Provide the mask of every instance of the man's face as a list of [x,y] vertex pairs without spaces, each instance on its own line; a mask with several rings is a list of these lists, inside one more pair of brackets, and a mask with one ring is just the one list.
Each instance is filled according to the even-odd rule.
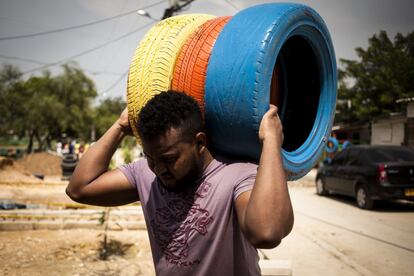
[[190,140],[191,139],[183,139],[181,131],[175,128],[172,128],[164,134],[150,141],[143,141],[144,154],[146,155],[149,167],[156,175],[163,184],[168,188],[178,190],[192,184],[200,176],[202,165],[199,151],[195,139]]

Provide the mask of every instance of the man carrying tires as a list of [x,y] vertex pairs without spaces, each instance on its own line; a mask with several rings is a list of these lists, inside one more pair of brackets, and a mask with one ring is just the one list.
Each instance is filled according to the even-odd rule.
[[67,194],[74,200],[82,203],[103,206],[116,206],[141,201],[149,236],[155,268],[157,275],[260,275],[259,260],[256,248],[274,248],[291,231],[293,224],[293,213],[281,157],[281,146],[283,141],[282,126],[275,106],[271,106],[261,121],[259,136],[263,146],[259,165],[245,162],[236,162],[223,157],[213,156],[208,146],[201,113],[194,99],[182,93],[169,91],[161,93],[152,98],[139,113],[137,127],[146,158],[108,172],[108,166],[112,156],[124,137],[131,134],[127,109],[122,113],[120,117],[108,130],[84,155],[77,167],[66,190]]

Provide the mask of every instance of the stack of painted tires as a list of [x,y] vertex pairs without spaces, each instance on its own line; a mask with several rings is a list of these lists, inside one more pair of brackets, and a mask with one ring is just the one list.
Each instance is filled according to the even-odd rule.
[[78,159],[76,155],[74,154],[64,154],[63,158],[61,162],[62,176],[62,180],[69,180],[73,173],[77,165],[78,161]]
[[137,49],[130,67],[127,93],[129,116],[134,133],[137,139],[136,120],[140,110],[150,98],[159,93],[170,89],[184,92],[194,97],[204,112],[207,131],[212,148],[219,153],[255,161],[260,160],[261,146],[258,136],[260,122],[270,103],[278,105],[284,133],[283,156],[284,166],[291,181],[303,176],[314,166],[323,150],[329,136],[335,112],[336,98],[336,65],[335,56],[329,32],[321,17],[312,9],[304,5],[289,3],[276,3],[255,6],[241,11],[232,17],[217,17],[201,14],[180,15],[161,21],[144,36]]

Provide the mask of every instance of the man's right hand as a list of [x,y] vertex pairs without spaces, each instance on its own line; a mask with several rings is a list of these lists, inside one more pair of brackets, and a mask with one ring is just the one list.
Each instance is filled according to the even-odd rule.
[[128,108],[126,107],[121,114],[118,120],[117,119],[117,123],[120,127],[122,131],[125,135],[132,135],[133,133],[129,122],[128,115]]

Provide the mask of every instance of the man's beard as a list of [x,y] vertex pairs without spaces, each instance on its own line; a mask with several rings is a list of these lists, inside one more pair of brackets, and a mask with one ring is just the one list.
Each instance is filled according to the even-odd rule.
[[181,192],[187,189],[198,185],[199,183],[198,179],[199,180],[202,175],[202,166],[194,159],[192,163],[193,165],[189,172],[183,179],[177,180],[176,179],[175,187],[171,188],[164,184],[161,179],[157,176],[158,182],[165,188],[170,191],[175,192]]

